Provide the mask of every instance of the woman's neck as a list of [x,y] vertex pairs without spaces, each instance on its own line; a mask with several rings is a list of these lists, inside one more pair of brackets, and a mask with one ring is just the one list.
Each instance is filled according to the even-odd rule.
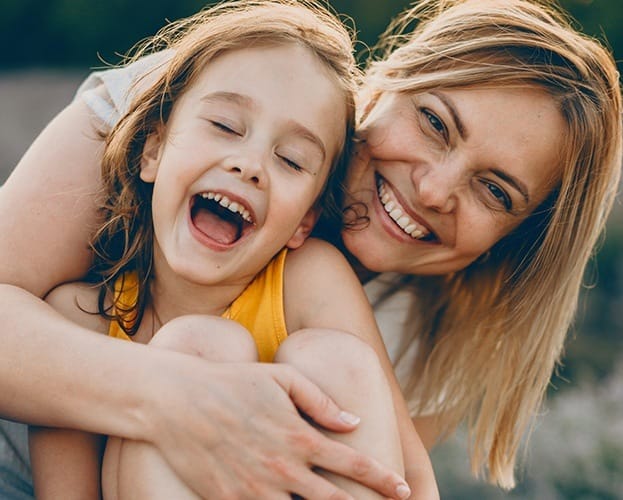
[[373,279],[381,273],[372,271],[368,269],[356,258],[346,248],[341,240],[336,244],[337,247],[345,257],[349,263],[362,284],[364,285]]

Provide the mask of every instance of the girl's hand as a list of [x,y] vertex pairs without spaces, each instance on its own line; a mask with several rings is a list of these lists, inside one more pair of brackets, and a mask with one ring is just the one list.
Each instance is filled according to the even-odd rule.
[[349,495],[312,471],[317,467],[354,479],[390,498],[407,498],[406,482],[398,475],[369,458],[321,434],[299,415],[297,408],[312,418],[318,424],[335,432],[348,432],[356,427],[356,420],[344,413],[317,387],[292,368],[284,365],[256,363],[236,364],[212,364],[195,357],[170,353],[176,360],[154,374],[146,397],[155,404],[144,411],[148,435],[141,438],[155,444],[180,478],[202,497],[226,499],[290,498],[293,493],[309,499],[349,499]]

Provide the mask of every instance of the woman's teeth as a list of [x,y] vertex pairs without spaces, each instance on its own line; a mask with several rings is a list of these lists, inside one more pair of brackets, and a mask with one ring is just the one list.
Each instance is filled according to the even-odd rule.
[[232,201],[226,196],[215,192],[209,191],[207,192],[203,192],[199,195],[205,199],[213,200],[218,203],[232,212],[240,215],[245,221],[249,223],[254,223],[250,216],[250,212],[244,208],[241,204]]
[[381,203],[391,219],[401,228],[403,232],[415,239],[421,239],[430,234],[428,230],[411,219],[405,212],[396,200],[392,198],[392,192],[386,187],[382,179],[378,179],[378,195]]

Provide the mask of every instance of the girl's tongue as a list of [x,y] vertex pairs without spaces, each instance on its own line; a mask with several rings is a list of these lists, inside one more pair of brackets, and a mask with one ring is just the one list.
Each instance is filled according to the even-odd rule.
[[221,244],[228,245],[235,243],[241,237],[243,226],[243,221],[241,217],[216,203],[210,200],[199,200],[195,202],[191,210],[191,217],[193,223],[197,229],[210,238]]

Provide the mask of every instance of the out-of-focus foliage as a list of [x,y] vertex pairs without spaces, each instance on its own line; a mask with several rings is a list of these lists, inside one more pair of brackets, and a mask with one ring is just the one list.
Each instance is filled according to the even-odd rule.
[[[98,53],[107,61],[116,62],[115,53],[124,53],[137,41],[153,33],[169,20],[189,15],[207,4],[201,0],[111,0],[103,1],[81,0],[0,0],[0,68],[18,67],[38,65],[53,66],[95,66],[99,64]],[[623,10],[619,0],[566,0],[561,2],[577,18],[588,33],[599,35],[605,33],[616,53],[623,54]],[[404,0],[331,0],[331,4],[338,12],[346,14],[355,20],[360,40],[367,45],[374,44],[377,38],[394,15],[410,4]]]

